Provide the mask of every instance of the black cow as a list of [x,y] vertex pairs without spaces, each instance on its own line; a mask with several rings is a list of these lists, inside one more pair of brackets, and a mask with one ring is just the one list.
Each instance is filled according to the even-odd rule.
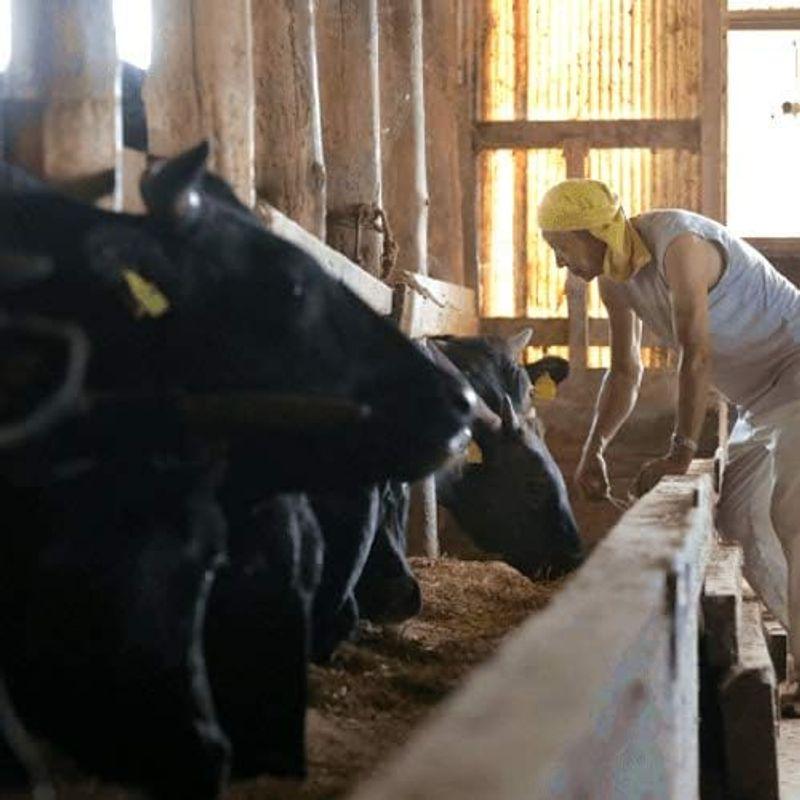
[[518,357],[532,336],[529,329],[506,340],[500,337],[447,337],[434,340],[434,347],[468,378],[487,408],[474,427],[474,435],[481,451],[479,463],[469,463],[465,453],[437,473],[437,494],[441,503],[452,512],[459,524],[480,548],[498,555],[529,577],[563,574],[578,566],[583,558],[581,542],[562,475],[532,420],[532,383],[545,371],[557,382],[568,375],[568,365],[563,359],[547,357],[525,367],[519,366]]
[[[280,490],[366,484],[392,476],[413,477],[427,472],[464,440],[471,411],[470,395],[298,249],[267,233],[221,181],[203,173],[204,146],[165,163],[142,183],[149,214],[141,217],[103,212],[27,183],[0,192],[0,249],[47,269],[22,269],[2,289],[2,303],[24,313],[79,327],[92,343],[83,412],[0,458],[0,475],[8,498],[46,510],[32,517],[35,535],[0,562],[3,574],[22,558],[17,581],[7,581],[6,610],[19,624],[4,629],[3,665],[22,719],[100,774],[140,784],[158,795],[212,797],[226,770],[225,744],[197,670],[207,659],[212,693],[240,775],[263,770],[301,774],[309,599],[319,574],[319,531],[303,500],[281,497]],[[137,739],[159,723],[159,706],[144,699],[168,695],[174,727],[164,726],[176,767],[158,776],[158,747],[135,747]],[[63,680],[76,681],[87,722],[73,742],[67,741],[74,706]],[[212,546],[208,531],[227,518],[227,568],[217,565],[222,547]],[[198,760],[193,779],[181,789],[179,775],[189,753]],[[37,684],[59,670],[64,677],[36,699]],[[220,480],[212,491],[196,472],[197,462]],[[141,646],[147,659],[125,662],[118,653]],[[102,494],[96,507],[90,502],[91,486]],[[177,599],[167,589],[181,586]]]

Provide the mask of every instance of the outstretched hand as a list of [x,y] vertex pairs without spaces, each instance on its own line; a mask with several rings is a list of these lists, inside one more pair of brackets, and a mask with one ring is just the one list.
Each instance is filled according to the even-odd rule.
[[686,473],[690,462],[684,458],[669,454],[668,455],[646,462],[641,468],[632,486],[631,493],[636,497],[640,497],[652,489],[664,475],[681,475]]
[[605,461],[601,453],[597,451],[583,453],[574,477],[579,495],[582,499],[597,500],[604,500],[609,496],[610,486]]

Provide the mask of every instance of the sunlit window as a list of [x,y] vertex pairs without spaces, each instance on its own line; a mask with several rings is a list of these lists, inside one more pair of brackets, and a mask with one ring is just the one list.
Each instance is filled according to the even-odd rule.
[[141,69],[148,69],[151,61],[152,45],[152,0],[114,0],[113,7],[116,32],[117,48],[119,58]]
[[0,0],[0,72],[5,71],[9,64],[11,56],[11,15],[10,0]]
[[797,205],[797,189],[800,184],[800,47],[800,31],[741,31],[730,31],[728,39],[728,156],[727,223],[736,233],[743,236],[788,237],[800,235],[800,216]]

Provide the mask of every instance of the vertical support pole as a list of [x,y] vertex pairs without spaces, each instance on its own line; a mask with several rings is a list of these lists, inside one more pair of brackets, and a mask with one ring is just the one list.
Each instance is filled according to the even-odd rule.
[[725,74],[726,64],[724,32],[722,26],[723,0],[702,0],[702,59],[701,82],[702,90],[701,107],[701,209],[703,214],[719,221],[724,221],[725,211],[724,189],[725,171],[725,138],[724,125],[727,100]]
[[253,57],[255,104],[255,170],[256,194],[274,206],[320,239],[325,240],[326,181],[322,134],[314,0],[253,0]]
[[[528,280],[527,224],[528,220],[527,171],[528,152],[524,149],[514,150],[514,304],[516,317],[527,318]],[[525,0],[514,0],[514,46],[515,68],[514,103],[515,119],[526,119],[528,108],[528,53],[527,48],[529,3]]]
[[[15,105],[15,117],[7,146],[13,159],[44,179],[65,180],[112,169],[119,175],[121,121],[118,70],[111,0],[16,0],[12,8],[14,52],[7,76],[7,100]],[[118,187],[109,205],[119,207],[121,195]]]
[[[461,0],[423,0],[424,39],[425,111],[426,122],[428,187],[430,195],[428,234],[428,272],[431,277],[461,285],[465,283],[464,266],[463,176],[462,159],[472,162],[470,118],[468,114],[469,95],[466,85],[461,83],[462,73],[461,51],[464,13]],[[466,125],[462,122],[466,114]]]
[[154,30],[158,31],[152,64],[144,89],[151,149],[156,155],[172,155],[196,143],[200,138],[209,138],[212,144],[211,169],[230,183],[241,202],[249,206],[254,205],[254,129],[251,6],[248,0],[154,0]]
[[[569,357],[571,370],[581,372],[586,370],[588,363],[588,336],[587,291],[586,283],[571,274],[566,278],[566,287],[569,322]],[[576,139],[563,142],[568,178],[585,178],[588,148],[584,140]]]
[[325,123],[323,135],[327,174],[327,241],[332,247],[344,253],[371,273],[381,276],[382,233],[369,224],[358,227],[358,207],[363,206],[371,209],[382,208],[381,161],[379,130],[379,45],[377,0],[340,0],[320,3],[317,8],[317,29],[319,49],[322,107]]

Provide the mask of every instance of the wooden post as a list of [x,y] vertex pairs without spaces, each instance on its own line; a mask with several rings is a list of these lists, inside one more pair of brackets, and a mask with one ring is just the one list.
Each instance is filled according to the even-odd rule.
[[380,30],[381,148],[383,176],[382,187],[385,207],[398,249],[395,274],[386,277],[392,282],[402,270],[428,274],[427,236],[429,199],[428,195],[423,76],[422,0],[389,0],[381,4]]
[[[111,169],[118,171],[118,136],[121,125],[117,59],[111,0],[16,0],[12,8],[14,50],[7,78],[7,97],[14,110],[8,145],[11,158],[45,179],[66,180]],[[118,190],[111,205],[119,206]]]
[[326,191],[318,76],[314,0],[253,0],[253,55],[256,135],[255,166],[256,193],[319,238],[325,240]]
[[[580,372],[586,370],[588,363],[588,327],[586,283],[570,273],[566,280],[566,285],[569,325],[569,353],[570,367],[573,371]],[[584,178],[586,173],[586,158],[588,154],[588,147],[585,141],[580,139],[564,141],[563,146],[567,169],[567,178]]]
[[254,137],[251,9],[249,0],[227,0],[223,3],[212,0],[154,0],[153,17],[156,34],[152,65],[144,88],[151,151],[158,155],[172,155],[204,138],[212,141],[211,169],[229,182],[242,202],[251,207],[254,203]]
[[722,0],[702,0],[702,55],[701,138],[701,210],[704,215],[724,222],[724,112],[726,101],[724,71],[726,67],[725,44],[722,26]]
[[321,2],[317,9],[317,21],[323,117],[325,121],[323,135],[328,182],[327,189],[327,241],[372,274],[380,276],[383,237],[375,220],[375,211],[382,208],[381,163],[379,132],[378,42],[377,0],[339,0],[339,2]]
[[[386,148],[382,150],[384,173],[387,177],[386,206],[399,249],[397,267],[423,275],[428,273],[428,198],[423,67],[423,25],[422,0],[390,0],[382,4],[381,31],[382,52],[381,67],[381,107],[383,111],[383,131]],[[431,475],[411,486],[409,524],[409,544],[412,549],[420,541],[424,552],[431,559],[439,556],[435,479]]]
[[[527,248],[528,234],[528,195],[527,191],[528,175],[527,162],[529,152],[525,149],[517,149],[513,151],[514,165],[514,300],[515,314],[520,317],[527,317],[528,273],[528,252]],[[528,52],[527,48],[529,3],[518,0],[514,4],[514,50],[515,68],[514,105],[515,119],[526,119],[528,107]],[[581,163],[574,166],[583,171]]]
[[[463,9],[460,0],[423,0],[424,40],[425,112],[426,123],[428,189],[430,197],[428,232],[428,275],[455,284],[464,284],[464,225],[462,217],[463,192],[461,168],[461,160],[464,156],[472,163],[471,130],[461,124],[462,115],[468,107],[469,93],[466,85],[461,84],[460,38],[462,34]],[[384,170],[384,187],[388,177]]]

